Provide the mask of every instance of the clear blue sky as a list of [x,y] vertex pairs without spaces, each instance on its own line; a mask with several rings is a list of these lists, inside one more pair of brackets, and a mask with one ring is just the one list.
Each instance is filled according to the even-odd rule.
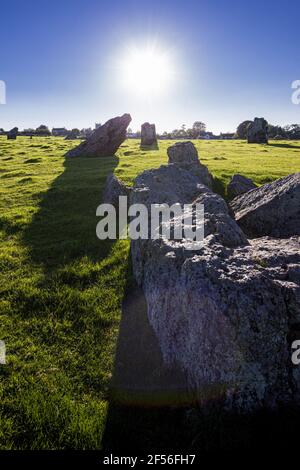
[[[7,87],[7,105],[0,105],[0,127],[35,127],[42,123],[52,126],[87,127],[129,111],[133,118],[132,128],[136,129],[146,120],[156,123],[159,130],[169,130],[180,127],[184,123],[190,127],[195,120],[203,120],[212,131],[233,131],[241,120],[262,116],[274,124],[300,122],[300,107],[291,103],[291,82],[300,78],[300,1],[272,1],[166,0],[121,0],[106,1],[92,0],[11,0],[0,3],[1,26],[0,31],[0,80],[5,80]],[[118,59],[126,54],[126,47],[133,44],[143,47],[148,41],[156,41],[161,49],[168,51],[177,74],[175,82],[160,96],[138,96],[121,86],[121,72],[116,65]]]

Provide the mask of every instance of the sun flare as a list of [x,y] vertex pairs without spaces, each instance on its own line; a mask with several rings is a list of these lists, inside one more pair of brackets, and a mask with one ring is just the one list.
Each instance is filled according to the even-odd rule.
[[171,61],[168,54],[159,50],[156,48],[150,48],[142,49],[132,48],[122,62],[122,79],[125,86],[132,91],[138,93],[161,93],[165,91],[171,80],[173,74]]

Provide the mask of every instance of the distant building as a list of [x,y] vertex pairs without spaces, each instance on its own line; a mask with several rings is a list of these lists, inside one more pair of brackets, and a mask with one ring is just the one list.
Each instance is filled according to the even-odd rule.
[[234,139],[235,133],[221,133],[220,135],[220,139],[228,140],[233,139]]
[[68,135],[69,131],[65,128],[53,128],[52,131],[52,135],[58,137],[64,137]]
[[202,140],[200,139],[205,140],[210,140],[212,137],[213,139],[213,137],[212,133],[206,133],[201,135],[200,136],[199,134],[198,139]]

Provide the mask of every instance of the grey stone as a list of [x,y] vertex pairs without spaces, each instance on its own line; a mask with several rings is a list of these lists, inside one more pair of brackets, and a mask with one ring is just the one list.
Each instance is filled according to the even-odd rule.
[[300,173],[296,173],[262,186],[235,198],[230,205],[236,220],[246,234],[250,237],[254,237],[269,236],[281,238],[287,238],[296,235],[300,235]]
[[78,156],[91,157],[98,157],[113,156],[123,142],[126,138],[126,130],[131,120],[131,116],[127,113],[122,116],[113,118],[106,122],[105,124],[94,130],[90,137],[73,149],[67,152],[66,156],[74,157]]
[[119,196],[129,196],[130,188],[128,187],[119,179],[112,173],[107,176],[102,196],[102,203],[108,203],[113,205],[117,208],[119,201]]
[[188,250],[187,240],[131,240],[131,250],[134,275],[146,298],[149,321],[157,336],[165,364],[171,369],[176,363],[186,375],[188,385],[203,406],[212,402],[220,404],[227,409],[247,412],[262,408],[275,408],[281,404],[299,404],[300,374],[295,374],[291,360],[291,352],[288,338],[293,325],[300,321],[300,285],[299,278],[300,256],[300,237],[283,240],[266,237],[249,242],[234,220],[230,217],[225,201],[199,182],[199,177],[179,165],[171,164],[158,169],[146,171],[137,178],[131,196],[131,202],[147,204],[165,202],[170,204],[197,201],[203,203],[205,208],[205,239],[197,251]]
[[245,193],[257,187],[253,182],[252,180],[246,177],[239,174],[235,174],[232,178],[227,187],[227,194],[230,199],[232,199],[235,197]]
[[70,132],[65,138],[64,140],[77,140],[78,135],[79,134],[75,133]]
[[187,170],[192,172],[196,175],[200,177],[202,183],[207,186],[211,188],[212,186],[213,179],[206,166],[202,164],[199,160],[198,153],[193,143],[189,141],[184,142],[179,142],[167,148],[168,160],[169,164],[173,164],[179,167]]
[[157,138],[156,133],[155,124],[151,124],[147,122],[141,125],[141,147],[157,147]]
[[256,117],[252,123],[250,123],[247,129],[247,137],[248,143],[268,144],[268,122],[263,118],[258,118]]
[[18,135],[18,127],[14,127],[14,128],[7,132],[7,139],[10,140],[16,140],[16,139]]

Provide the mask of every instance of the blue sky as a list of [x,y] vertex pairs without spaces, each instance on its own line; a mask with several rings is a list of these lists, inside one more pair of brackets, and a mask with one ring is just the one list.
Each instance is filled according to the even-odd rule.
[[[239,122],[263,115],[270,123],[281,124],[300,122],[300,107],[291,103],[291,82],[300,78],[300,30],[299,25],[300,1],[236,1],[200,0],[196,1],[118,0],[109,1],[89,0],[25,0],[11,0],[0,3],[1,26],[0,31],[0,79],[7,83],[7,105],[0,105],[0,127],[36,127],[42,123],[51,126],[88,127],[128,111],[133,117],[132,128],[137,129],[143,121],[155,122],[159,130],[171,130],[185,124],[190,127],[195,120],[203,120],[209,129],[215,131],[234,131]],[[176,77],[163,93],[153,96],[146,93],[141,97],[122,85],[122,71],[118,67],[120,58],[125,61],[128,49],[132,44],[142,49],[150,42],[154,42],[171,58]]]

